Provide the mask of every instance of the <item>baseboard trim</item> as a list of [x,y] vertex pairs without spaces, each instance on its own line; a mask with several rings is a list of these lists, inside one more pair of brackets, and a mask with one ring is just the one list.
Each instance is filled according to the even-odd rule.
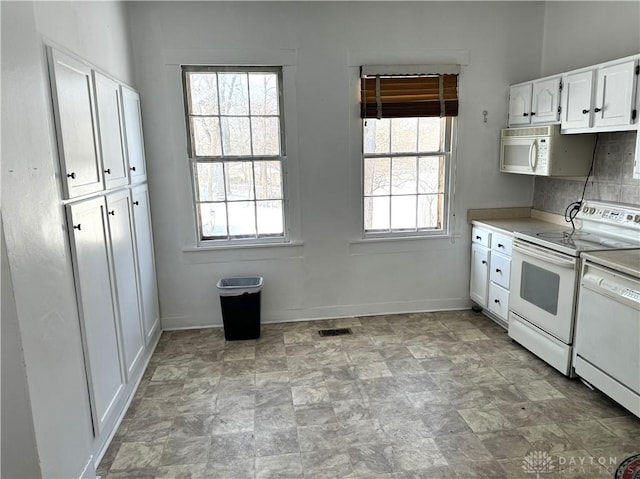
[[[467,298],[450,298],[441,300],[425,300],[368,304],[348,305],[286,310],[280,311],[277,315],[262,316],[262,324],[272,324],[292,322],[350,318],[364,316],[374,316],[398,314],[459,310],[470,309],[472,302]],[[164,331],[192,329],[198,329],[222,327],[222,324],[202,323],[196,320],[187,322],[187,316],[179,317],[184,324],[176,324],[177,317],[161,319]]]

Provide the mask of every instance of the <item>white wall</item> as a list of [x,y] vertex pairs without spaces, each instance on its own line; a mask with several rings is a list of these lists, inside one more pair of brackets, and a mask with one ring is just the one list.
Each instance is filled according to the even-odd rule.
[[[90,458],[92,437],[87,391],[69,251],[61,199],[43,40],[42,35],[128,82],[132,80],[127,24],[123,4],[108,2],[38,3],[2,1],[2,214],[6,237],[7,253],[12,279],[37,445],[42,476],[49,478],[66,478],[79,477]],[[5,430],[3,417],[3,434],[12,432]]]
[[20,334],[10,271],[8,261],[3,227],[0,220],[1,272],[1,351],[1,445],[0,477],[15,479],[19,478],[30,479],[40,477],[40,472],[33,420]]
[[546,3],[545,14],[544,39],[542,57],[542,75],[549,75],[563,72],[639,53],[640,49],[640,2],[635,1],[609,2],[559,2],[551,1]]
[[[142,100],[163,327],[167,328],[222,324],[215,283],[221,276],[264,275],[263,316],[265,321],[468,307],[469,229],[465,219],[468,207],[530,205],[532,192],[532,179],[498,173],[498,131],[506,123],[507,85],[540,75],[544,3],[424,2],[232,3],[134,2],[129,7],[136,77]],[[295,86],[284,93],[294,104],[296,134],[288,158],[297,168],[298,202],[302,246],[228,251],[184,252],[195,242],[179,63],[278,58],[293,49]],[[359,127],[356,88],[359,61],[403,63],[437,62],[448,55],[469,58],[461,73],[457,174],[455,204],[455,241],[439,239],[364,244],[351,242],[360,238],[359,199],[360,184]],[[482,109],[489,111],[488,124],[482,123]]]

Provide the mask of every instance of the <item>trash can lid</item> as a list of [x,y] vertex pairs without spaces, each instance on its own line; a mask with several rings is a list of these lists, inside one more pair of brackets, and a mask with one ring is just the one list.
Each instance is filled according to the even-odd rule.
[[229,289],[252,288],[263,287],[263,277],[241,277],[239,278],[223,278],[218,281],[217,286],[220,289]]

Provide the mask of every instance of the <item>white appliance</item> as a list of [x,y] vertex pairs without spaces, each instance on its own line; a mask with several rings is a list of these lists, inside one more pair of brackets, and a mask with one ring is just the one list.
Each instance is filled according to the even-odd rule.
[[588,174],[592,159],[595,140],[594,134],[574,135],[560,135],[560,125],[543,126],[512,128],[503,129],[501,133],[500,158],[500,171],[504,172],[542,176],[584,176]]
[[581,284],[578,300],[574,352],[574,366],[576,374],[615,400],[640,418],[640,249],[627,251],[609,251],[585,255],[582,267]]
[[512,252],[508,333],[510,337],[566,375],[572,375],[571,366],[576,296],[579,276],[579,257],[582,252],[640,248],[640,207],[592,201],[585,201],[575,219],[576,230],[572,232],[570,226],[551,225],[543,231],[516,232]]

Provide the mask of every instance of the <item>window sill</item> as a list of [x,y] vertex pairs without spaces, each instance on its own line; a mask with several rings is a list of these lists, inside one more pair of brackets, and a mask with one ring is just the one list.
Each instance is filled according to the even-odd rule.
[[429,242],[435,245],[435,249],[449,248],[451,244],[455,243],[457,238],[462,236],[458,234],[440,234],[442,235],[418,236],[405,236],[389,237],[367,238],[353,240],[349,241],[349,252],[351,256],[369,254],[389,254],[425,251],[425,247],[424,242]]
[[279,260],[297,258],[301,258],[301,249],[305,244],[301,241],[294,241],[290,242],[280,242],[256,244],[243,244],[193,247],[186,247],[181,250],[185,255],[185,261],[191,264],[220,263],[254,261]]
[[234,244],[214,245],[209,245],[190,247],[183,248],[182,251],[186,253],[209,251],[220,251],[242,249],[255,249],[270,248],[293,247],[297,247],[305,245],[302,241],[292,241],[290,242],[257,243],[242,243]]

